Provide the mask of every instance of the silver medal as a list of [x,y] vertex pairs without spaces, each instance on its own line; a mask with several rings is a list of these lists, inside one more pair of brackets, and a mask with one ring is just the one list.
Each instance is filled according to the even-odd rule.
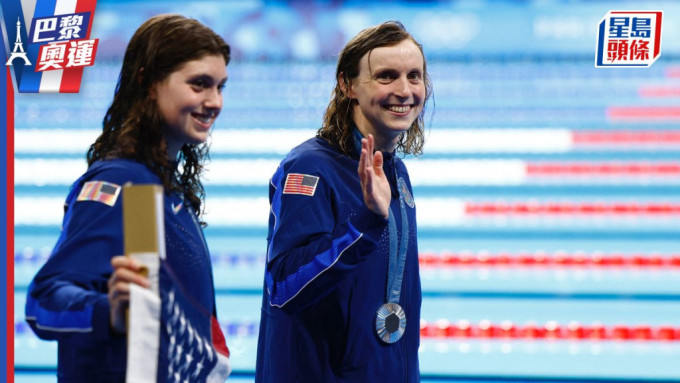
[[385,303],[378,309],[376,317],[376,331],[380,339],[387,344],[391,344],[396,342],[401,338],[405,331],[406,323],[406,316],[404,311],[400,305],[396,303]]

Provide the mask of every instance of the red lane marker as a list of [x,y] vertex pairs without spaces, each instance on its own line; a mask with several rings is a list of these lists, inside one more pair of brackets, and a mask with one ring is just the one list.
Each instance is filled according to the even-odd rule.
[[637,325],[618,325],[608,326],[598,323],[586,325],[573,321],[565,325],[552,320],[544,324],[528,323],[520,326],[509,321],[504,321],[498,324],[485,319],[475,324],[463,319],[453,324],[444,318],[431,323],[421,319],[420,326],[420,336],[426,338],[437,338],[441,339],[464,338],[498,339],[515,340],[534,340],[538,339],[555,340],[590,341],[604,341],[608,340],[621,341],[680,341],[680,327],[668,325],[652,326],[643,324]]
[[680,66],[670,66],[666,68],[666,77],[673,78],[680,78]]
[[676,87],[656,86],[645,86],[640,88],[638,92],[639,96],[644,98],[671,97],[680,97],[680,88]]
[[488,215],[569,215],[577,214],[582,215],[597,215],[601,214],[616,215],[676,215],[680,214],[680,204],[662,203],[649,203],[645,204],[629,203],[542,203],[483,203],[467,203],[465,207],[466,214],[471,216]]
[[419,255],[419,264],[424,268],[473,267],[504,267],[508,266],[519,267],[583,267],[606,268],[610,267],[629,268],[680,268],[680,254],[629,254],[613,253],[603,254],[598,252],[594,253],[565,253],[561,252],[555,253],[548,253],[540,251],[532,253],[497,253],[491,254],[484,252],[474,254],[468,253],[454,253],[448,252],[436,254],[424,252]]
[[653,106],[631,107],[608,107],[606,111],[607,120],[620,121],[627,121],[631,120],[638,121],[680,121],[680,107],[665,107]]
[[605,144],[614,145],[638,145],[642,144],[667,145],[675,145],[680,144],[680,131],[676,130],[670,131],[578,131],[572,133],[572,141],[577,145],[601,145]]
[[570,175],[585,176],[589,175],[606,176],[648,176],[652,175],[659,176],[665,176],[680,175],[680,163],[676,162],[670,162],[666,163],[529,163],[526,168],[528,176],[557,176]]

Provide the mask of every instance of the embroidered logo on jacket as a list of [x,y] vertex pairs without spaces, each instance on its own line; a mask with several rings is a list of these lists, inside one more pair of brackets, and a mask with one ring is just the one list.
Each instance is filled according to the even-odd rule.
[[310,196],[313,196],[319,180],[319,177],[310,175],[294,173],[289,173],[287,176],[283,191],[283,194],[298,194]]
[[399,176],[398,182],[398,186],[400,190],[400,194],[402,195],[404,201],[409,207],[413,208],[415,207],[415,203],[413,198],[408,188],[404,179],[400,177]]
[[113,206],[115,203],[120,193],[121,187],[115,184],[103,181],[89,181],[84,184],[77,198],[77,201],[94,201],[103,203],[109,206]]

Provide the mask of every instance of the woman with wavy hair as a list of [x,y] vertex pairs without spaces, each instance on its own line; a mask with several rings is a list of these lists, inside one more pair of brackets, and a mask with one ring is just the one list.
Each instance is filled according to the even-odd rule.
[[258,346],[256,382],[419,382],[418,356],[421,296],[414,200],[406,166],[396,154],[420,154],[422,150],[424,107],[431,91],[422,48],[399,22],[386,22],[362,31],[345,46],[338,59],[335,88],[322,125],[315,137],[294,148],[281,163],[270,181],[270,216],[264,289]]
[[[161,15],[150,18],[140,26],[128,44],[112,103],[103,119],[103,131],[87,152],[88,170],[73,185],[67,198],[61,235],[50,257],[30,284],[26,306],[26,319],[40,338],[58,340],[58,382],[124,382],[126,370],[126,329],[125,310],[129,303],[130,284],[150,287],[150,281],[139,273],[142,268],[139,262],[123,255],[122,186],[128,184],[160,184],[164,189],[166,260],[176,279],[189,289],[185,292],[206,311],[215,315],[215,300],[210,257],[203,237],[201,216],[204,192],[200,177],[208,150],[206,143],[213,125],[222,108],[222,91],[227,79],[226,67],[230,60],[230,47],[214,31],[197,21],[178,15]],[[229,354],[221,332],[217,326],[212,333],[215,348]]]

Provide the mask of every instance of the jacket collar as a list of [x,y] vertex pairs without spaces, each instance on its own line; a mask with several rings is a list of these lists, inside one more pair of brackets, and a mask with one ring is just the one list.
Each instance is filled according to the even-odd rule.
[[[353,122],[352,125],[352,132],[354,140],[354,150],[351,157],[358,160],[360,158],[361,150],[361,138],[365,138]],[[383,154],[384,162],[392,161],[395,155],[396,149],[391,152],[382,152]]]

